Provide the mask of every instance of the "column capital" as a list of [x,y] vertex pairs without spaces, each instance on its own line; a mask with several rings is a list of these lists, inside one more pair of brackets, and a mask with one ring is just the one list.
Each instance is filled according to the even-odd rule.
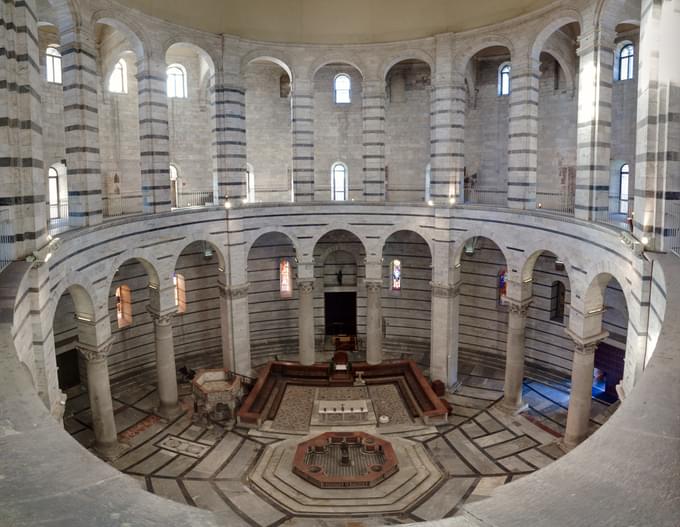
[[245,283],[243,284],[233,285],[228,289],[228,293],[231,298],[234,299],[244,298],[248,296],[249,283]]
[[386,83],[385,80],[377,79],[371,80],[364,80],[362,84],[362,96],[364,97],[371,96],[369,97],[381,96],[379,95],[385,96]]
[[297,282],[298,287],[301,293],[304,293],[308,294],[312,292],[314,288],[315,279],[298,279]]
[[163,326],[171,325],[172,321],[172,317],[178,313],[176,311],[160,312],[150,306],[147,306],[147,310],[150,314],[153,319],[154,323],[158,325]]
[[365,280],[365,284],[367,291],[372,293],[379,292],[382,290],[382,284],[383,286],[382,280]]
[[533,299],[522,301],[513,300],[508,298],[507,300],[507,304],[509,308],[509,313],[525,318],[527,317],[529,307],[533,300]]
[[76,346],[77,349],[88,362],[106,362],[112,346],[112,342],[110,341],[100,346],[93,346],[78,342]]
[[448,284],[436,282],[429,282],[432,289],[432,296],[438,298],[453,298],[457,297],[460,293],[460,284]]
[[568,328],[565,328],[565,333],[573,340],[575,345],[574,349],[575,353],[583,355],[590,355],[594,353],[598,345],[609,336],[609,331],[602,331],[601,333],[587,337],[581,337]]

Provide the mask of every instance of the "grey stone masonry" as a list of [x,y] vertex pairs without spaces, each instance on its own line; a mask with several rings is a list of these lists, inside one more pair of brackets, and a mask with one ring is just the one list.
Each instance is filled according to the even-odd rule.
[[98,101],[97,90],[98,83],[96,49],[94,38],[86,28],[74,27],[61,34],[62,67],[64,102],[65,149],[68,172],[68,181],[69,225],[74,226],[96,225],[102,221],[102,184],[99,139]]
[[527,209],[534,209],[536,201],[536,192],[538,125],[538,102],[539,98],[540,62],[529,58],[520,57],[512,61],[508,140],[508,177],[507,181],[508,189],[507,201],[510,208]]
[[575,208],[575,217],[588,220],[606,219],[609,207],[610,156],[611,148],[611,113],[613,66],[613,35],[603,29],[590,29],[582,32],[578,52],[580,59],[577,129],[577,158]]
[[152,56],[140,60],[137,66],[141,168],[143,204],[143,212],[148,213],[155,213],[170,210],[169,137],[166,68],[165,61]]
[[464,130],[466,99],[464,81],[462,77],[454,76],[454,78],[436,79],[433,83],[431,90],[431,110],[430,114],[431,142],[431,167],[430,196],[433,201],[441,203],[453,198],[457,200],[461,200],[464,166]]
[[386,101],[384,80],[377,81],[364,81],[362,97],[363,105],[363,112],[362,116],[363,126],[364,197],[365,201],[383,201],[385,197],[385,105]]
[[8,219],[12,227],[11,233],[4,232],[0,240],[0,259],[18,258],[44,245],[46,230],[45,206],[46,198],[45,180],[43,165],[41,99],[35,87],[40,86],[40,78],[35,1],[5,1],[0,4],[0,12],[3,22],[3,52],[0,58],[0,126],[2,150],[0,164],[0,219]]
[[640,82],[637,129],[637,167],[635,181],[635,232],[638,237],[647,236],[653,250],[678,250],[677,234],[680,223],[680,68],[676,51],[680,48],[680,33],[677,25],[680,21],[680,0],[660,3],[646,0],[642,3],[642,16],[639,76]]
[[224,203],[226,199],[239,201],[246,198],[246,145],[245,88],[242,83],[218,81],[213,87],[211,93],[213,128],[213,169],[219,203]]
[[293,86],[291,96],[292,130],[292,171],[294,194],[295,201],[312,201],[314,197],[314,101],[313,82],[305,80],[296,80]]

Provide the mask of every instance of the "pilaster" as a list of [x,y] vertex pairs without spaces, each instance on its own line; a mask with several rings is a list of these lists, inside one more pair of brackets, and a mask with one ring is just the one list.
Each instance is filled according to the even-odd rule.
[[385,83],[382,79],[374,81],[365,81],[362,87],[363,159],[364,164],[363,175],[364,201],[385,201],[385,195]]
[[292,172],[294,195],[294,201],[314,201],[314,102],[313,81],[305,79],[297,79],[293,82],[291,94],[292,136]]

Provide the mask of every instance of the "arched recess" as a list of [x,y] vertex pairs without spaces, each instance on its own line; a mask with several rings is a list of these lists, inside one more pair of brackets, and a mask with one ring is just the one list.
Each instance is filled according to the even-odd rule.
[[[64,411],[64,426],[87,448],[94,446],[94,437],[90,428],[83,424],[82,419],[90,410],[83,410],[89,406],[88,394],[84,389],[87,385],[87,369],[86,360],[79,351],[79,344],[94,346],[98,345],[95,325],[96,315],[93,300],[85,286],[77,284],[73,284],[64,289],[56,302],[52,322],[52,335],[59,390],[67,396]],[[83,415],[77,415],[82,411]]]
[[529,256],[522,270],[522,281],[531,281],[532,301],[530,305],[526,322],[525,339],[525,360],[541,369],[556,371],[563,379],[565,399],[569,390],[568,385],[573,349],[573,341],[564,333],[569,323],[569,312],[571,301],[571,283],[567,266],[565,261],[549,250],[538,250]]
[[365,341],[366,327],[366,291],[364,287],[366,251],[365,246],[355,234],[346,230],[333,230],[322,235],[313,247],[315,288],[313,293],[316,343],[316,351],[333,350],[333,337],[339,334],[343,334],[356,336],[360,343]]
[[[209,52],[194,43],[176,40],[166,43],[165,59],[168,73],[175,72],[180,75],[168,77],[168,95],[169,161],[183,167],[181,184],[177,190],[180,207],[189,204],[206,204],[214,201],[214,179],[205,175],[213,173],[214,140],[212,112],[207,108],[207,103],[210,99],[209,89],[213,82],[205,82],[205,79],[213,79],[215,74],[215,64]],[[180,91],[174,91],[178,86]]]
[[[493,367],[500,357],[504,358],[506,353],[508,312],[506,306],[502,302],[502,287],[506,282],[510,269],[508,260],[499,246],[490,239],[482,236],[464,238],[455,255],[455,259],[460,281],[458,330],[459,338],[459,380],[464,383],[472,373],[476,365],[485,362]],[[496,366],[493,378],[502,381],[504,374],[502,367]]]
[[[637,356],[640,350],[636,349],[642,339],[635,339],[635,332],[629,337],[629,330],[632,326],[629,315],[629,300],[626,292],[617,278],[607,272],[602,272],[593,278],[584,295],[584,309],[586,316],[594,317],[601,322],[601,331],[608,331],[608,337],[597,346],[595,353],[593,380],[593,397],[606,403],[612,403],[619,399],[620,387],[627,384],[626,379],[635,377],[635,372],[629,370],[638,368],[637,362],[643,363],[644,358],[640,357],[639,362]],[[595,404],[593,411],[593,415],[602,410]],[[597,324],[591,323],[593,331],[597,333]]]
[[386,240],[382,248],[382,265],[383,287],[382,293],[383,339],[383,349],[386,355],[393,354],[394,358],[406,358],[415,361],[425,368],[429,365],[431,336],[432,272],[432,255],[427,241],[418,233],[408,230],[401,230],[391,234]]
[[243,64],[242,69],[246,90],[246,146],[248,163],[256,167],[255,192],[258,201],[286,202],[290,200],[291,179],[292,175],[291,164],[292,160],[290,148],[291,142],[291,105],[290,100],[292,81],[291,69],[285,61],[269,56],[256,56]]
[[406,58],[393,64],[385,74],[386,89],[385,128],[386,195],[388,201],[423,201],[427,193],[425,180],[427,166],[430,162],[430,125],[431,97],[430,90],[432,74],[431,64],[419,59]]
[[251,359],[254,367],[265,363],[269,360],[292,358],[297,358],[299,337],[298,330],[298,288],[296,283],[297,263],[295,246],[291,238],[281,232],[269,232],[258,237],[250,247],[247,254],[248,302]]
[[[578,70],[579,59],[576,52],[581,31],[580,16],[576,13],[566,12],[552,20],[538,35],[534,41],[531,52],[533,60],[539,60],[541,77],[539,84],[537,174],[537,208],[573,215],[576,189],[578,98],[574,97],[573,72]],[[559,127],[555,127],[556,122],[562,123]]]
[[141,257],[129,256],[117,265],[108,290],[108,309],[112,338],[112,346],[109,358],[109,371],[112,384],[141,375],[147,375],[154,371],[156,367],[154,324],[149,308],[159,309],[161,286],[158,273],[152,263]]
[[512,50],[509,43],[505,46],[501,44],[505,39],[498,39],[498,44],[492,41],[489,45],[476,47],[462,57],[468,86],[473,91],[468,96],[465,118],[465,135],[464,140],[465,162],[464,188],[465,202],[505,206],[507,202],[508,133],[509,129],[510,97],[506,95],[499,95],[499,70],[504,64],[511,63]]
[[218,247],[209,241],[199,240],[190,243],[183,248],[175,264],[173,277],[178,314],[173,318],[173,339],[177,367],[184,366],[195,369],[201,367],[222,367],[222,318],[227,315],[221,312],[220,291],[224,274],[224,258]]
[[[336,62],[327,60],[322,62],[314,71],[313,77],[314,107],[314,178],[315,200],[330,200],[332,189],[331,168],[336,162],[346,166],[348,185],[347,200],[363,197],[363,173],[364,168],[363,149],[363,106],[362,102],[363,84],[363,76],[361,70],[348,61],[340,61]],[[349,103],[344,97],[342,102],[336,102],[336,79],[349,79]],[[347,92],[343,89],[339,91],[347,97]]]
[[[82,23],[80,13],[75,0],[47,0],[51,11],[48,15],[50,22],[54,24],[59,28],[60,32],[78,26]],[[40,14],[42,20],[45,16],[42,12]]]
[[[103,191],[102,200],[104,216],[118,216],[142,211],[140,134],[139,127],[139,104],[137,70],[138,61],[144,57],[146,50],[142,40],[143,36],[140,29],[118,19],[116,13],[106,10],[93,14],[92,21],[95,32],[94,36],[98,47],[98,56],[103,74],[101,95],[98,115],[99,119],[99,140]],[[119,60],[125,61],[127,93],[110,93],[109,88],[109,79]]]

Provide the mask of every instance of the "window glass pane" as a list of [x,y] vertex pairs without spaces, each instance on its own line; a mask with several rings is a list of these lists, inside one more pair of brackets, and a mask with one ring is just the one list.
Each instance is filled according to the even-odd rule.
[[351,81],[348,75],[338,75],[335,79],[334,83],[335,99],[335,103],[351,103]]
[[125,62],[122,58],[116,65],[113,71],[109,80],[109,91],[115,93],[127,93],[127,70]]
[[400,260],[393,260],[391,264],[391,276],[390,280],[391,286],[391,290],[396,291],[400,291],[401,287],[401,264]]
[[292,295],[292,266],[289,258],[281,258],[279,271],[280,277],[280,296],[283,298],[290,298]]
[[629,182],[630,168],[628,164],[626,164],[621,168],[620,177],[620,196],[619,213],[628,213],[629,189]]
[[333,167],[333,200],[346,200],[346,170],[344,165],[338,164]]

